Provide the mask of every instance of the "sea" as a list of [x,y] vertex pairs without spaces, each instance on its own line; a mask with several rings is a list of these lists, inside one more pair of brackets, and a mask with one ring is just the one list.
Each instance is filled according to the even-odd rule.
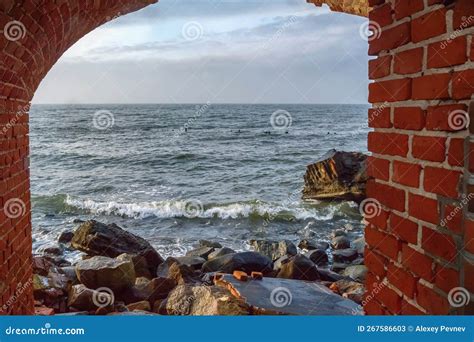
[[[60,232],[73,230],[84,220],[93,219],[106,223],[113,223],[149,241],[163,256],[182,256],[202,239],[212,240],[239,251],[250,250],[250,239],[290,240],[297,244],[302,238],[329,241],[332,230],[344,228],[362,236],[362,219],[356,204],[352,202],[335,202],[303,201],[301,197],[306,167],[331,149],[367,152],[367,105],[257,104],[202,104],[33,105],[30,114],[32,218],[34,253],[41,253],[43,249],[55,244]],[[78,258],[78,252],[68,251],[67,258]]]

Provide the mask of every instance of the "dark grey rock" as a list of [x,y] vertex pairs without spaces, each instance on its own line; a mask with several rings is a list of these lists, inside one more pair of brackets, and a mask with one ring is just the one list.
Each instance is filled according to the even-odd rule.
[[323,241],[319,241],[309,240],[303,239],[305,240],[301,240],[298,246],[300,249],[311,250],[319,249],[322,250],[327,250],[329,247],[329,243]]
[[207,240],[199,240],[199,246],[202,247],[220,248],[224,247],[220,244],[220,243]]
[[321,279],[316,265],[312,261],[303,255],[299,254],[298,255],[291,257],[287,262],[283,263],[281,268],[277,275],[277,278],[293,279],[306,280],[312,281]]
[[250,243],[256,252],[260,253],[266,256],[272,260],[276,260],[284,255],[288,255],[292,256],[297,254],[297,249],[295,245],[291,241],[287,240],[280,241],[258,240],[251,240]]
[[319,266],[328,264],[328,256],[325,250],[315,249],[317,250],[311,250],[305,253],[304,255],[308,258],[314,263]]
[[357,250],[350,248],[346,248],[348,249],[340,249],[333,251],[332,256],[333,254],[333,259],[335,262],[348,263],[356,259],[357,259],[358,255]]
[[204,272],[214,272],[233,273],[233,271],[238,270],[250,273],[253,271],[261,272],[265,274],[272,272],[272,261],[267,257],[255,252],[242,252],[238,253],[228,254],[208,261],[203,265],[202,270]]
[[350,241],[347,237],[343,236],[336,236],[338,237],[334,237],[331,241],[331,246],[335,249],[345,249],[350,248]]
[[186,254],[186,256],[195,256],[203,258],[207,260],[208,257],[215,249],[216,248],[203,246],[189,251]]
[[209,260],[215,259],[215,258],[223,256],[228,254],[237,253],[233,249],[225,247],[217,249],[215,251],[209,254],[208,259]]

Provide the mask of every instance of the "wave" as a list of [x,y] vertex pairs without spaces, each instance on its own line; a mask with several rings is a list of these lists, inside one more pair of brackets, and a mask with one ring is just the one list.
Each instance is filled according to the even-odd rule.
[[192,200],[172,200],[132,203],[127,203],[112,201],[97,201],[89,199],[77,199],[67,196],[65,202],[68,206],[94,214],[105,215],[113,215],[138,219],[143,219],[152,217],[161,218],[209,218],[232,219],[251,218],[291,220],[299,220],[314,219],[324,221],[332,220],[340,209],[341,204],[331,205],[324,208],[317,208],[313,206],[297,203],[287,204],[269,203],[257,200],[255,201],[239,202],[222,204],[201,204],[201,202]]

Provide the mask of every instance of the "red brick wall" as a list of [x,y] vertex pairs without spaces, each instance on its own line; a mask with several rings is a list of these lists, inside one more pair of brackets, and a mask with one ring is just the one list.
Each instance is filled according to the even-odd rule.
[[29,165],[28,114],[29,104],[41,80],[64,52],[81,37],[103,23],[113,18],[139,9],[158,0],[0,0],[0,7],[0,103],[0,314],[33,314],[31,238],[31,223],[29,181]]
[[368,0],[373,9],[369,16],[375,32],[369,43],[369,55],[377,57],[370,61],[369,72],[372,82],[369,86],[369,100],[374,108],[369,111],[369,126],[375,128],[368,136],[368,146],[371,153],[369,171],[374,178],[368,186],[368,195],[381,209],[375,217],[369,218],[366,228],[366,263],[369,269],[366,285],[368,290],[364,310],[369,314],[440,314],[472,312],[472,305],[459,305],[454,292],[465,296],[469,292],[474,293],[474,220],[469,212],[474,212],[473,192],[468,179],[474,168],[474,156],[470,153],[474,146],[469,137],[469,105],[471,109],[471,135],[474,131],[473,102],[474,82],[474,0],[443,1],[439,0]]
[[[470,105],[473,96],[474,20],[473,0],[446,1],[447,7],[439,0],[368,0],[374,8],[370,16],[376,30],[375,38],[370,40],[369,54],[378,57],[370,62],[370,77],[376,81],[370,85],[369,100],[376,108],[369,112],[369,121],[374,130],[368,137],[369,148],[373,155],[370,159],[370,172],[374,179],[368,186],[369,197],[381,205],[379,215],[371,218],[366,231],[367,248],[366,263],[370,270],[367,282],[368,293],[365,309],[368,314],[389,313],[446,313],[463,310],[450,307],[447,297],[451,289],[461,286],[474,293],[474,242],[474,220],[468,212],[474,212],[474,200],[464,205],[464,197],[470,194],[473,187],[468,184],[469,175],[474,169],[474,157],[468,157],[474,145],[470,143],[468,129],[456,126],[470,106],[470,114],[474,115],[474,106]],[[31,226],[29,180],[28,108],[33,95],[42,79],[66,49],[87,33],[111,18],[137,10],[157,0],[1,0],[0,5],[0,27],[3,31],[0,40],[0,205],[0,314],[30,314],[33,309],[31,278]],[[472,119],[470,133],[474,132]]]

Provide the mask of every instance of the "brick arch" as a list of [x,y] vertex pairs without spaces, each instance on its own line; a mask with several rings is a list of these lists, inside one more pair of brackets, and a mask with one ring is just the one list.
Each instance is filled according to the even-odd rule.
[[[368,145],[372,155],[369,160],[369,173],[373,178],[368,185],[368,195],[381,206],[375,217],[367,217],[365,262],[369,270],[367,277],[367,296],[364,307],[368,314],[441,314],[469,311],[473,306],[456,308],[449,304],[448,295],[451,289],[461,287],[474,294],[474,187],[471,174],[474,170],[473,145],[474,117],[470,127],[453,127],[450,119],[453,112],[474,116],[473,96],[474,88],[474,2],[469,0],[306,0],[318,6],[328,4],[332,10],[369,17],[376,32],[369,42],[369,55],[376,57],[369,64],[369,76],[374,82],[369,85],[369,101],[374,106],[369,111],[369,126],[374,130],[369,134]],[[0,209],[0,314],[33,314],[31,238],[31,209],[29,183],[29,166],[28,113],[30,102],[41,80],[64,52],[81,37],[112,18],[143,8],[158,0],[2,0],[0,6],[0,66]],[[15,24],[17,29],[8,33],[15,39],[7,39],[5,31]]]

